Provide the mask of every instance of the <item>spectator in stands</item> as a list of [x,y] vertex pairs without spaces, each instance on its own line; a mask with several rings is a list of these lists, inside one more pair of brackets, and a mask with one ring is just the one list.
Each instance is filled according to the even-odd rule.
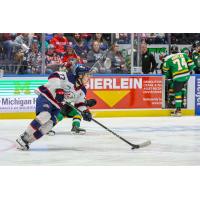
[[27,67],[28,65],[27,73],[39,74],[43,71],[41,71],[42,61],[42,56],[40,51],[39,50],[39,40],[38,42],[37,38],[34,38],[31,44],[30,51],[28,54],[27,59],[26,57]]
[[107,71],[107,70],[104,66],[104,62],[105,58],[104,57],[104,53],[100,48],[100,43],[97,41],[93,41],[92,45],[92,49],[88,52],[87,57],[87,65],[90,67],[94,66],[92,67],[94,68],[96,72],[101,73],[106,73]]
[[147,45],[146,43],[142,43],[141,45],[142,61],[142,70],[143,74],[146,74],[153,73],[156,68],[157,64],[155,60],[155,58],[152,54],[147,51]]
[[19,35],[15,38],[14,43],[14,49],[15,47],[14,51],[17,52],[20,50],[24,52],[25,51],[29,50],[31,42],[30,43],[30,38],[28,33],[23,33]]
[[7,59],[11,61],[12,59],[12,54],[14,43],[12,39],[12,34],[10,33],[3,33],[2,36],[2,40],[3,50],[5,54]]
[[71,42],[69,42],[69,44],[67,46],[66,50],[66,54],[63,56],[62,61],[64,64],[63,66],[68,70],[74,66],[76,64],[84,64],[83,60],[76,54],[73,48],[73,46]]
[[178,40],[174,34],[171,34],[171,44],[177,44],[178,42]]
[[158,44],[164,44],[165,42],[165,34],[163,33],[155,33],[155,42],[153,43]]
[[92,33],[82,33],[81,35],[82,39],[85,39],[86,41],[90,41],[93,35]]
[[87,41],[82,38],[80,33],[75,33],[73,36],[72,40],[73,48],[76,54],[82,58],[83,59],[87,59],[87,54],[88,50],[89,50]]
[[59,54],[61,56],[63,56],[65,54],[66,48],[67,45],[69,41],[68,40],[64,35],[63,33],[57,33],[59,34],[55,34],[55,36],[51,39],[50,44],[54,45],[55,49],[55,52]]
[[48,47],[48,49],[46,53],[45,63],[46,65],[46,72],[47,70],[49,71],[53,71],[51,72],[59,70],[59,68],[62,64],[63,63],[61,59],[60,55],[59,55],[56,53],[54,45],[50,44]]
[[26,72],[27,66],[23,66],[23,61],[24,63],[25,58],[29,52],[32,40],[32,35],[31,35],[27,33],[22,33],[15,38],[14,43],[13,51],[14,55],[14,61],[19,65],[17,69],[16,73],[20,73],[22,74]]
[[[34,36],[34,38],[38,40],[39,46],[39,51],[42,52],[42,34],[40,33],[36,33]],[[49,44],[46,40],[45,38],[45,51],[49,50],[48,49],[48,46]]]
[[63,62],[67,62],[70,61],[71,57],[72,59],[76,59],[80,61],[81,63],[82,61],[80,58],[75,52],[73,48],[73,46],[71,42],[70,41],[66,48],[66,52],[62,59]]
[[109,58],[111,61],[111,72],[114,73],[127,73],[128,71],[128,70],[125,64],[125,61],[120,51],[119,50],[119,45],[117,44],[113,44],[111,49],[108,53],[107,58]]
[[46,40],[49,44],[50,42],[51,41],[53,37],[53,33],[46,33],[45,36],[45,42]]
[[98,41],[100,45],[100,49],[104,51],[104,50],[108,49],[108,42],[103,38],[103,34],[101,33],[95,33],[94,37],[93,37],[89,43],[89,45],[88,45],[90,49],[92,49],[92,45],[94,41]]
[[118,33],[120,34],[116,34],[117,43],[120,44],[130,44],[131,40],[131,34],[129,33]]
[[3,35],[4,34],[0,33],[0,62],[3,58]]

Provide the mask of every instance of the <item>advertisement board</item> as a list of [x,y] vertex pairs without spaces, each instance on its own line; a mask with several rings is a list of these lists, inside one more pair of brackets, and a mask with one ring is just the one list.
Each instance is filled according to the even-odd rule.
[[196,115],[200,115],[200,76],[198,75],[196,75],[195,80],[195,113]]
[[0,97],[0,113],[3,112],[34,112],[35,110],[36,101],[36,97],[30,96],[22,96],[24,97],[18,96],[7,96],[3,97]]
[[[97,76],[91,77],[89,84],[87,88],[87,98],[95,98],[98,102],[94,109],[120,109],[149,108],[162,108],[162,76],[109,76],[105,76]],[[45,84],[47,81],[47,77],[42,79],[38,78],[23,79],[0,79],[0,113],[21,112],[35,112],[35,105],[37,96],[34,92],[35,89],[41,85]]]
[[34,92],[35,89],[41,85],[42,85],[48,81],[46,80],[30,79],[24,80],[18,79],[14,80],[9,78],[7,79],[0,79],[0,113],[5,113],[9,112],[13,113],[20,112],[34,112],[35,110],[35,105],[37,96]]
[[150,108],[162,108],[162,76],[128,76],[105,76],[91,77],[88,89],[87,98],[95,98],[98,103],[93,109],[119,109]]

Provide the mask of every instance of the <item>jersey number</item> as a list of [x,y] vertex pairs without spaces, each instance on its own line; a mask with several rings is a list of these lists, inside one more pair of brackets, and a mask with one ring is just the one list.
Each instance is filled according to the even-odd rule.
[[173,61],[173,63],[178,65],[178,69],[179,71],[183,69],[184,66],[184,68],[187,67],[187,62],[186,64],[185,58],[181,58],[181,60],[177,59]]
[[60,79],[65,80],[65,76],[62,74],[60,74]]

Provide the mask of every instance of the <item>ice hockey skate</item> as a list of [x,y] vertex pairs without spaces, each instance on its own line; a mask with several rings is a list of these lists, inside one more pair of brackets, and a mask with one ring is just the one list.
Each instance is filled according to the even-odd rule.
[[178,108],[174,111],[172,111],[171,116],[177,117],[181,117],[182,115],[181,110],[182,109]]
[[84,135],[86,132],[86,130],[82,128],[75,126],[73,126],[71,130],[71,133],[78,135]]
[[29,144],[27,140],[26,139],[26,133],[25,133],[21,135],[20,136],[16,141],[17,143],[17,149],[24,151],[27,151],[29,148]]

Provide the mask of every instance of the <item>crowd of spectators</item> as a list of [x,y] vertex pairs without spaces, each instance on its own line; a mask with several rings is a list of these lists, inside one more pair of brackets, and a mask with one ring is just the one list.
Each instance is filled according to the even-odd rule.
[[[142,41],[144,41],[149,44],[167,44],[168,42],[168,34],[164,33],[135,33],[134,36],[135,40],[138,36],[140,37]],[[118,42],[118,44],[130,44],[131,42],[131,34],[129,33],[117,33],[119,34],[115,34],[115,38]]]
[[[169,44],[167,43],[171,42],[171,44],[192,44],[194,41],[199,40],[200,40],[200,34],[198,33],[164,33],[142,33],[141,36],[142,40],[146,40],[144,41],[148,44]],[[135,34],[135,37],[137,37],[137,34]],[[170,37],[170,42],[169,40]]]
[[[73,33],[69,34],[65,33],[46,33],[43,38],[41,33],[0,33],[0,68],[4,70],[6,73],[27,74],[25,73],[36,74],[40,74],[41,72],[50,73],[56,70],[64,70],[72,68],[75,64],[82,64],[93,68],[98,73],[130,73],[130,53],[127,57],[127,52],[123,52],[119,46],[122,44],[131,44],[131,33],[120,33],[112,34],[113,38],[111,43],[111,34],[93,33]],[[161,33],[135,33],[134,36],[135,40],[138,36],[148,44],[168,44],[169,34]],[[197,39],[199,39],[200,34],[171,34],[171,43],[182,44],[180,43],[188,44]],[[45,64],[45,69],[42,69],[42,63]]]
[[[45,45],[45,73],[50,73],[56,70],[61,70],[68,69],[72,66],[76,64],[81,64],[86,65],[93,68],[97,73],[127,73],[128,71],[122,53],[120,52],[118,44],[113,44],[111,48],[110,34],[94,33],[96,34],[86,34],[76,33],[72,34],[54,33],[46,33],[44,47]],[[44,52],[42,50],[42,34],[36,33],[23,33],[19,34],[15,33],[0,33],[0,66],[4,71],[9,73],[24,74],[28,73],[39,74],[42,72],[42,64]]]

